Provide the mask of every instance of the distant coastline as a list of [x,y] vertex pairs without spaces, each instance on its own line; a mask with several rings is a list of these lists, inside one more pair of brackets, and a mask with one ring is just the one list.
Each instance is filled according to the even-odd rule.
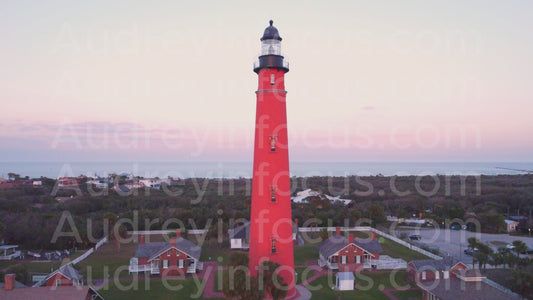
[[[33,178],[44,176],[44,177],[55,178],[62,176],[97,175],[119,174],[124,173],[147,177],[165,177],[169,176],[183,178],[203,177],[208,178],[236,178],[240,177],[251,178],[252,174],[252,162],[246,162],[64,162],[0,162],[0,177],[6,178],[8,173],[12,172]],[[381,175],[386,176],[433,175],[437,174],[446,175],[506,175],[527,174],[523,170],[533,171],[533,162],[417,162],[291,162],[290,167],[291,176],[305,177],[318,176],[349,176],[353,175],[366,176],[374,176]]]

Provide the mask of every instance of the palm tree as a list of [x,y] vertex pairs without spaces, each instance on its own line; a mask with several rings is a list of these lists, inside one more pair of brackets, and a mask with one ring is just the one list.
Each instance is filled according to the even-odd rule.
[[514,240],[512,244],[514,248],[513,249],[514,253],[515,251],[517,256],[518,256],[523,253],[527,251],[527,245],[523,242],[519,240]]

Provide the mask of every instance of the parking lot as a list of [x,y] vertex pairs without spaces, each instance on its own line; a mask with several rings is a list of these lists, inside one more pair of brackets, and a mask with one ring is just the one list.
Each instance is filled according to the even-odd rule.
[[[468,246],[467,238],[474,237],[486,244],[492,242],[511,243],[516,240],[521,240],[531,249],[533,249],[533,237],[525,237],[511,236],[507,234],[497,234],[477,233],[464,230],[432,229],[420,228],[422,229],[400,229],[396,230],[396,236],[399,237],[402,233],[406,233],[407,235],[416,234],[421,236],[421,240],[414,242],[423,245],[427,245],[428,247],[438,249],[442,255],[448,254],[458,259],[467,264],[472,264],[472,256],[464,254],[464,251]],[[492,247],[495,251],[498,247]]]

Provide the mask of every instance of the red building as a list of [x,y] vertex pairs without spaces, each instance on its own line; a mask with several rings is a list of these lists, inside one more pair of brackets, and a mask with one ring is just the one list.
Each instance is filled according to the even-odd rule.
[[181,275],[195,273],[203,267],[203,264],[199,261],[201,253],[201,248],[187,239],[182,238],[179,229],[176,238],[172,238],[169,242],[155,242],[145,243],[145,238],[141,235],[139,244],[134,257],[130,259],[129,273],[148,272],[153,275],[159,275],[160,277]]
[[460,299],[483,300],[520,299],[517,295],[495,287],[488,283],[479,270],[469,269],[465,264],[450,256],[437,260],[418,260],[409,262],[407,266],[410,281],[412,281],[422,290],[423,300],[455,300]]
[[83,276],[70,264],[61,267],[57,270],[48,275],[46,279],[46,286],[83,286]]
[[433,281],[437,279],[447,279],[455,276],[453,271],[464,270],[468,269],[468,266],[456,259],[450,256],[447,256],[442,259],[438,260],[434,260],[430,259],[426,260],[418,260],[412,261],[407,264],[407,268],[409,279],[413,282],[424,282]]
[[80,182],[78,178],[70,177],[61,177],[60,179],[59,177],[57,181],[58,187],[68,187],[77,186],[81,183]]
[[284,75],[289,71],[288,63],[281,54],[281,36],[270,20],[270,26],[266,28],[261,39],[261,54],[254,64],[254,70],[258,75],[258,89],[256,93],[256,116],[251,208],[249,250],[249,266],[251,276],[257,276],[258,266],[265,260],[269,260],[284,266],[279,273],[289,286],[288,297],[294,294],[294,268],[290,189],[286,102],[286,93],[284,83]]
[[49,300],[104,300],[104,298],[93,288],[89,286],[53,286],[31,287],[27,287],[15,281],[15,274],[6,274],[4,278],[4,283],[0,283],[0,299],[5,300],[24,300],[28,299]]
[[364,269],[372,268],[373,262],[379,260],[380,255],[383,251],[381,246],[377,240],[375,240],[375,235],[372,235],[372,239],[354,239],[353,235],[351,235],[347,238],[341,235],[339,229],[336,233],[323,242],[318,246],[319,254],[319,265],[328,267],[330,269],[342,272],[359,272]]

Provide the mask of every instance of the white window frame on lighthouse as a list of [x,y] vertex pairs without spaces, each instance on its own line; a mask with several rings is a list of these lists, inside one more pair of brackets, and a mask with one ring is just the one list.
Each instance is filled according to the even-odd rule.
[[276,152],[276,148],[277,136],[275,135],[271,135],[269,136],[270,144],[270,151],[272,152]]
[[276,242],[277,242],[275,237],[271,237],[271,252],[274,254],[278,253],[276,246]]
[[275,185],[271,185],[270,188],[271,197],[271,201],[272,203],[276,203],[277,201],[276,196],[277,186]]

